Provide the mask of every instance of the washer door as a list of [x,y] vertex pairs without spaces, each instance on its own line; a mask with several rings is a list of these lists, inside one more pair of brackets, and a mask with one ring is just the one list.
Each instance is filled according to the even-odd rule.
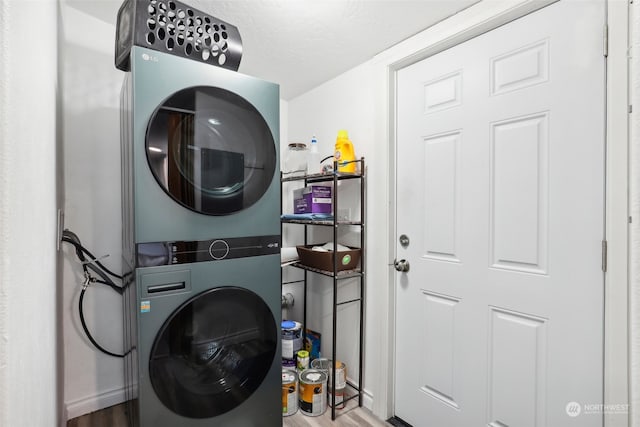
[[245,401],[261,384],[273,363],[279,337],[273,314],[261,298],[249,290],[232,287],[221,287],[204,292],[187,301],[167,319],[155,339],[150,356],[149,375],[151,383],[158,397],[167,408],[182,416],[192,418],[211,418],[230,411]]
[[146,137],[146,154],[152,173],[165,192],[180,204],[197,212],[209,215],[224,215],[233,213],[251,206],[261,198],[274,178],[276,166],[276,148],[272,133],[263,117],[253,105],[235,93],[216,87],[199,86],[181,90],[167,99],[156,109],[148,125]]

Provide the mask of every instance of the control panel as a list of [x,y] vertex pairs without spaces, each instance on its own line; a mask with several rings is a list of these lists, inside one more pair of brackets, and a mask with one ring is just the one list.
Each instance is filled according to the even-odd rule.
[[200,241],[181,241],[140,243],[136,245],[136,251],[137,267],[145,267],[191,263],[195,262],[218,261],[229,259],[276,254],[280,254],[280,235],[272,235],[268,236],[257,236],[233,238],[218,238]]

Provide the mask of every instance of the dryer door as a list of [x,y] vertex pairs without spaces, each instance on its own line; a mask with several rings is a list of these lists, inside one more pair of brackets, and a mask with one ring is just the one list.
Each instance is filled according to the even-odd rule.
[[242,403],[259,387],[272,365],[277,349],[279,335],[272,312],[261,298],[249,290],[232,287],[220,287],[204,292],[187,301],[170,316],[160,330],[153,344],[149,362],[149,375],[154,391],[165,406],[180,415],[191,418],[209,418],[228,412]]
[[216,87],[200,86],[181,90],[165,100],[152,116],[147,128],[146,141],[147,158],[154,177],[169,196],[187,208],[208,215],[226,215],[245,209],[259,200],[269,187],[275,173],[277,157],[274,138],[264,118],[252,104],[235,93]]

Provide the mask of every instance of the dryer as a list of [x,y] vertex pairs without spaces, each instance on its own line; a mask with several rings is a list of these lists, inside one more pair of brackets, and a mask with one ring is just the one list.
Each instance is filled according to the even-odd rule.
[[126,75],[122,96],[123,124],[123,157],[124,225],[129,255],[135,251],[134,244],[140,242],[161,242],[177,240],[199,240],[202,236],[221,237],[220,233],[230,237],[280,234],[280,193],[278,176],[279,162],[279,89],[278,85],[222,68],[137,46],[131,48],[131,72]]
[[222,68],[134,45],[130,52],[131,71],[126,75],[121,97],[123,216],[123,259],[127,272],[125,286],[125,371],[130,424],[157,427],[242,426],[281,426],[280,273],[279,90],[277,85]]

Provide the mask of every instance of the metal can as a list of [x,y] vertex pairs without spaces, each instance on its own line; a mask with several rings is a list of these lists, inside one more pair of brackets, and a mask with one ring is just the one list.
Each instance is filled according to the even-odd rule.
[[282,369],[282,410],[283,416],[289,416],[295,414],[298,409],[298,378],[296,372],[288,369]]
[[[335,405],[336,409],[344,409],[345,407],[345,400],[346,388],[340,388],[335,390]],[[328,403],[331,407],[332,403],[331,397],[329,397],[329,399]]]
[[[332,377],[332,363],[331,359],[323,358],[318,358],[311,361],[310,367],[313,369],[317,369],[322,371],[326,373],[328,377],[328,386],[331,390],[333,386]],[[336,390],[345,389],[346,387],[346,365],[338,360],[335,365],[337,381],[336,382]]]
[[301,323],[295,321],[285,320],[281,322],[282,350],[282,356],[283,360],[295,361],[296,354],[302,347],[303,342],[302,337],[302,327]]
[[327,405],[327,397],[326,392],[327,380],[327,376],[323,371],[312,369],[307,369],[300,374],[299,383],[299,406],[304,415],[313,416],[320,416],[326,411]]
[[[310,368],[320,370],[326,373],[328,378],[329,374],[329,370],[331,366],[331,360],[326,358],[316,358],[310,362]],[[329,382],[330,384],[330,379]]]
[[347,377],[346,365],[340,361],[336,361],[335,363],[336,375],[335,386],[337,390],[346,388],[346,375]]
[[298,371],[302,371],[309,368],[309,352],[305,350],[301,350],[297,352],[297,367]]
[[295,361],[294,359],[287,359],[283,358],[282,361],[282,367],[283,369],[296,370],[296,366]]

